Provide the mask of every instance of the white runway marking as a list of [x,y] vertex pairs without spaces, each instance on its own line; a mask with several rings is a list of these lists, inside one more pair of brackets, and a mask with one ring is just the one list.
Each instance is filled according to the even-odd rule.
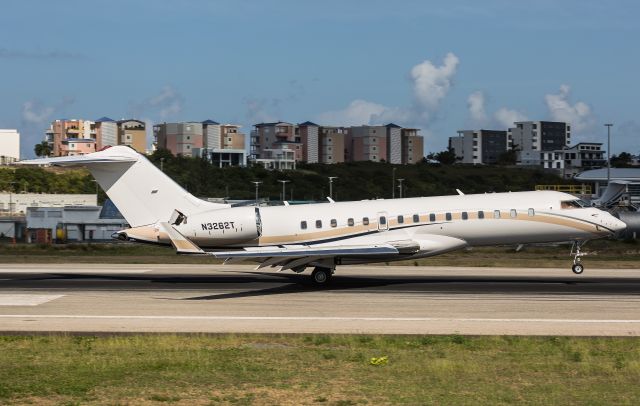
[[129,269],[107,268],[75,269],[67,269],[59,268],[61,269],[49,268],[45,269],[29,268],[0,268],[0,274],[10,273],[23,274],[23,273],[28,274],[40,273],[45,274],[57,274],[61,273],[68,274],[134,274],[151,272],[151,269]]
[[625,323],[640,324],[640,319],[547,319],[533,318],[529,319],[523,318],[445,318],[413,317],[340,317],[286,316],[184,316],[158,315],[154,316],[134,315],[46,315],[24,314],[3,314],[0,318],[61,319],[88,319],[155,320],[191,320],[214,321],[346,321],[401,322],[493,322],[502,323],[506,322],[519,323],[606,323]]
[[59,298],[63,297],[65,295],[42,295],[20,294],[0,294],[0,306],[35,306],[40,305]]

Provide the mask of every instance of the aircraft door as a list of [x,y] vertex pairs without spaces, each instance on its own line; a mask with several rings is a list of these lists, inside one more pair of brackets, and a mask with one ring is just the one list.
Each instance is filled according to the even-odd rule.
[[380,231],[384,231],[388,230],[388,216],[387,212],[379,212],[378,214],[377,212],[378,226],[378,230]]

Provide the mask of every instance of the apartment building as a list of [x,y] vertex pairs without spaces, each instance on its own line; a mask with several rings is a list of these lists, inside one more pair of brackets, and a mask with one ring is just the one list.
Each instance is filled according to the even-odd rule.
[[94,134],[95,134],[96,150],[101,150],[105,147],[118,145],[118,125],[116,121],[110,118],[106,117],[101,117],[94,122],[93,126]]
[[345,143],[347,138],[348,140],[349,129],[344,127],[332,127],[325,126],[320,127],[319,150],[319,162],[325,164],[345,163]]
[[299,124],[296,128],[296,135],[298,136],[303,147],[302,152],[302,161],[309,163],[316,163],[320,162],[320,126],[310,121]]
[[250,152],[253,161],[262,165],[270,169],[295,169],[296,163],[303,160],[303,144],[296,125],[288,122],[279,122],[255,124],[251,134],[251,141]]
[[350,127],[345,145],[347,161],[366,161],[379,162],[388,160],[387,149],[387,126],[374,126],[364,125],[362,126],[354,126]]
[[543,168],[559,170],[566,178],[570,178],[582,171],[586,169],[595,169],[607,166],[607,161],[605,157],[605,151],[602,150],[602,143],[597,143],[583,142],[567,148],[553,151],[545,151],[540,153]]
[[52,156],[61,156],[74,155],[96,151],[95,140],[95,125],[94,121],[74,119],[70,120],[66,119],[57,119],[52,122],[46,132],[46,141],[52,146]]
[[509,149],[509,143],[507,131],[480,129],[482,130],[462,130],[458,131],[458,137],[449,137],[449,147],[453,149],[456,156],[459,162],[469,164],[493,164],[497,163],[500,156]]
[[169,150],[174,155],[179,156],[192,157],[194,149],[200,150],[204,147],[203,136],[203,126],[201,122],[183,122],[181,123],[163,123],[154,126],[154,134],[157,147]]
[[206,120],[202,122],[203,130],[203,147],[201,151],[195,150],[194,153],[198,156],[208,157],[214,165],[221,167],[228,166],[246,166],[245,134],[240,132],[240,126],[232,124],[221,124],[213,120]]
[[422,136],[418,135],[419,129],[413,128],[401,128],[401,164],[413,164],[421,162],[424,156],[424,139]]
[[0,129],[0,165],[6,165],[14,162],[20,159],[20,133],[15,129]]
[[540,121],[524,121],[514,123],[515,127],[507,129],[508,135],[511,141],[513,147],[517,152],[517,165],[526,165],[539,166],[542,164],[540,151],[552,151],[561,150],[570,145],[571,135],[571,127],[568,123],[562,122]]
[[135,119],[123,119],[117,121],[117,129],[118,145],[126,145],[141,153],[145,153],[147,148],[146,133],[146,123],[143,121]]

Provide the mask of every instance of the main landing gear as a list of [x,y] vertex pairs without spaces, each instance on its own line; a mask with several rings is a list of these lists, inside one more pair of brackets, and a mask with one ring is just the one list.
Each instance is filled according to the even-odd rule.
[[315,267],[311,274],[311,278],[315,285],[320,286],[324,286],[328,284],[335,270],[330,268],[322,267]]
[[584,267],[581,262],[581,257],[587,254],[581,252],[581,247],[587,242],[585,241],[581,242],[575,241],[572,246],[571,253],[574,257],[572,268],[572,271],[576,274],[582,274],[584,271]]

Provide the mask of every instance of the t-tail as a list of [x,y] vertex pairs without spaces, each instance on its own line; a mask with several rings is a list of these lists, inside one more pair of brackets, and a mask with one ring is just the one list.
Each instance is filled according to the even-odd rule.
[[127,146],[114,146],[101,151],[84,155],[48,158],[23,161],[19,163],[35,165],[50,164],[60,166],[84,166],[90,171],[96,180],[124,217],[131,227],[135,228],[149,226],[155,226],[161,223],[174,221],[177,213],[184,216],[190,216],[206,211],[227,208],[231,205],[207,202],[197,198],[180,186],[151,163],[146,157]]

